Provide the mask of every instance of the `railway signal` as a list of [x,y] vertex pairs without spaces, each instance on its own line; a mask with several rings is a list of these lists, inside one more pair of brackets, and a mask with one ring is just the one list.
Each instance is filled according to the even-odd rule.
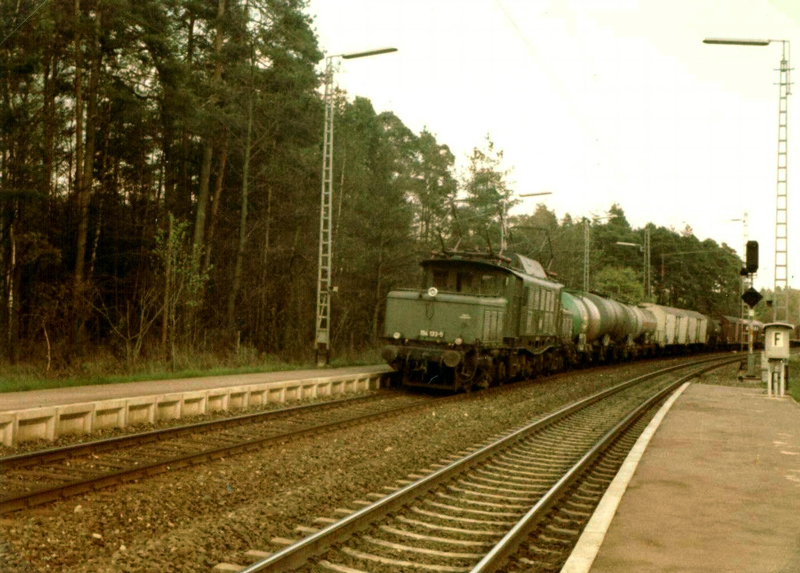
[[[741,299],[749,306],[748,317],[748,345],[747,368],[747,378],[752,379],[756,378],[755,356],[753,352],[753,329],[754,307],[763,298],[761,294],[751,286],[749,289],[742,294]],[[754,241],[749,241],[747,245],[748,261],[748,266],[750,262],[750,244],[755,242],[757,254],[757,243]],[[756,259],[756,269],[757,267],[757,257]]]
[[740,298],[752,309],[762,300],[763,296],[756,290],[751,286]]
[[748,274],[757,272],[759,267],[759,249],[758,242],[750,240],[746,244],[746,263],[745,267]]

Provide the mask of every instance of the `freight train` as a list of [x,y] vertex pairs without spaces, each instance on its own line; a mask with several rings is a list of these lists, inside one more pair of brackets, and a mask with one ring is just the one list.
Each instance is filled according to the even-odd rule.
[[424,288],[396,290],[388,293],[382,356],[402,377],[403,385],[462,391],[502,384],[513,379],[531,377],[582,364],[609,362],[643,356],[716,349],[740,344],[746,332],[742,319],[727,317],[716,320],[697,312],[648,303],[628,305],[594,293],[572,290],[555,281],[538,262],[521,255],[442,250],[421,263],[424,271]]

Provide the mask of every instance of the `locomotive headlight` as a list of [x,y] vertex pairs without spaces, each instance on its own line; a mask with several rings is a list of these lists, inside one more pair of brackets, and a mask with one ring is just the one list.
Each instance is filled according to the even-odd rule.
[[463,343],[463,339],[461,337],[457,337],[459,338],[456,338],[454,342],[455,342],[456,345],[461,345]]
[[393,337],[395,340],[399,340],[401,336],[401,333],[399,332],[395,332],[393,333]]

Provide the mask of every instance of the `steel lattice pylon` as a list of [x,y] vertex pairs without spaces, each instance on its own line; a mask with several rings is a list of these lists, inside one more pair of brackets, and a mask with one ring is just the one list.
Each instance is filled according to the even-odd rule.
[[777,162],[776,206],[775,229],[775,265],[774,286],[773,321],[790,322],[790,311],[789,306],[790,296],[788,262],[788,97],[791,93],[790,71],[789,64],[789,41],[782,41],[783,50],[779,73],[778,145]]
[[584,246],[583,269],[583,291],[587,293],[590,289],[590,245],[591,247],[590,238],[590,223],[588,219],[584,219]]
[[333,100],[333,69],[332,58],[328,57],[327,62],[324,99],[325,103],[325,119],[323,143],[323,156],[321,194],[320,227],[316,325],[315,348],[318,363],[323,356],[328,363],[330,359],[330,301],[333,255],[332,226],[332,205],[333,183],[332,173],[333,153],[333,119],[334,115]]
[[774,39],[753,39],[707,38],[702,41],[707,44],[746,46],[766,46],[779,42],[783,45],[779,73],[778,144],[777,155],[777,175],[776,198],[774,280],[773,307],[773,321],[789,322],[791,316],[790,307],[790,292],[788,264],[788,97],[791,93],[790,68],[789,62],[790,44],[788,40]]
[[643,295],[647,298],[647,302],[652,302],[651,275],[651,253],[650,230],[649,226],[645,226],[644,240],[643,255],[644,259],[643,266],[644,266],[643,273]]
[[323,140],[323,156],[321,189],[320,232],[318,270],[316,329],[314,346],[318,365],[321,365],[323,355],[325,364],[330,364],[331,350],[330,320],[331,316],[331,294],[337,291],[332,285],[333,263],[333,237],[332,216],[333,174],[334,94],[333,83],[334,69],[333,62],[337,57],[347,60],[395,52],[396,48],[390,47],[358,52],[331,55],[326,58],[325,87],[324,93],[325,117]]

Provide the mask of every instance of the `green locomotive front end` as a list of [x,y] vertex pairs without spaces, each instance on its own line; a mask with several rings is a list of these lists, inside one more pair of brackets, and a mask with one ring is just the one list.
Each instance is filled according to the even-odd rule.
[[432,342],[439,345],[472,345],[476,344],[495,345],[502,342],[503,323],[507,308],[507,299],[500,297],[483,297],[464,295],[454,295],[431,290],[427,292],[407,291],[396,291],[389,294],[387,302],[387,315],[392,318],[386,322],[386,336],[396,340],[415,340],[421,342]]
[[487,254],[442,252],[421,264],[426,273],[422,290],[407,289],[394,291],[388,295],[384,334],[383,358],[394,368],[402,373],[404,385],[457,390],[494,385],[520,375],[530,375],[546,367],[561,351],[571,329],[571,316],[565,315],[560,306],[561,285],[550,280],[537,262],[516,255],[509,257]]

